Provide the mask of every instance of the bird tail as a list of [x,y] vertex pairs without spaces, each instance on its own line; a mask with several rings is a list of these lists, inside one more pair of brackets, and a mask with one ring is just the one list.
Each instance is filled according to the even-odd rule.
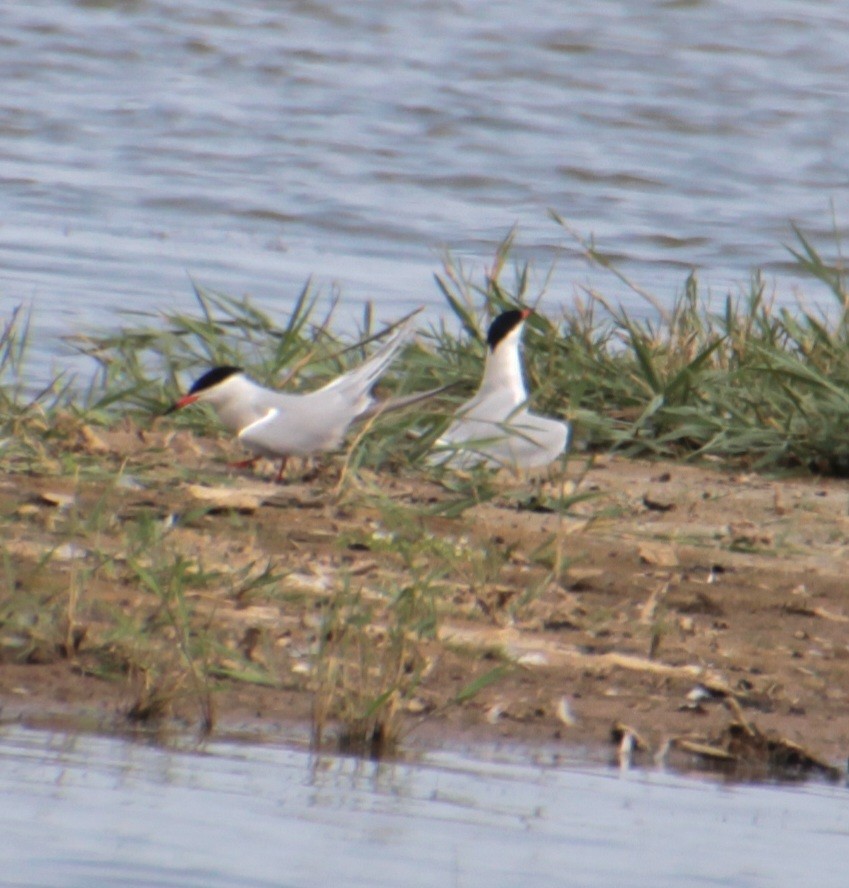
[[458,385],[460,382],[452,382],[445,385],[425,391],[383,400],[370,405],[366,410],[358,415],[357,419],[365,421],[375,416],[402,409],[432,398]]
[[424,309],[418,308],[395,324],[387,329],[397,331],[371,357],[357,367],[338,377],[319,391],[327,392],[335,390],[347,394],[354,402],[365,397],[380,377],[388,368],[396,354],[411,336],[413,320]]

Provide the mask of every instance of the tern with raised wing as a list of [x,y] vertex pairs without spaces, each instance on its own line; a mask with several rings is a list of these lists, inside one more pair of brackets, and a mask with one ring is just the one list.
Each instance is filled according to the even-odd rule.
[[218,366],[209,370],[192,385],[188,392],[167,409],[168,413],[195,403],[210,404],[225,427],[236,434],[240,442],[256,455],[240,464],[246,466],[262,456],[279,458],[281,462],[276,481],[281,480],[289,456],[304,457],[339,447],[351,423],[378,413],[403,407],[432,396],[443,389],[419,393],[383,402],[376,402],[370,391],[411,336],[413,319],[420,309],[398,324],[398,329],[369,359],[321,388],[309,393],[286,393],[265,388],[248,377],[242,368],[234,366]]
[[520,343],[525,321],[532,311],[525,308],[505,311],[492,321],[487,334],[487,351],[481,384],[475,395],[458,409],[448,427],[435,443],[435,449],[430,458],[431,463],[466,469],[478,464],[493,468],[529,469],[545,467],[558,458],[569,445],[570,425],[565,422],[531,413],[527,408],[528,394],[523,375],[520,354]]

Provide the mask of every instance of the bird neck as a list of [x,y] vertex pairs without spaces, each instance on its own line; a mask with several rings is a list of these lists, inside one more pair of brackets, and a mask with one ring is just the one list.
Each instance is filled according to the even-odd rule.
[[517,405],[527,399],[527,392],[524,381],[518,345],[518,337],[511,334],[494,349],[487,353],[481,389],[485,391],[496,391],[509,392]]
[[267,407],[262,401],[263,389],[241,373],[227,379],[219,386],[209,392],[203,400],[213,407],[223,425],[233,431],[238,431],[257,419],[264,413]]

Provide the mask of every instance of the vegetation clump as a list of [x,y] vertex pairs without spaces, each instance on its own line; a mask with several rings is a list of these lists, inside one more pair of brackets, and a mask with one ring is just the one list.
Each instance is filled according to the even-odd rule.
[[[36,393],[26,382],[27,318],[19,310],[8,318],[0,339],[0,434],[5,475],[30,480],[39,493],[25,500],[3,492],[5,594],[0,612],[0,660],[15,663],[69,662],[86,674],[124,683],[133,690],[123,714],[139,723],[191,712],[206,732],[216,725],[216,694],[232,683],[311,694],[312,741],[379,756],[395,748],[409,721],[471,701],[522,665],[495,643],[468,668],[456,666],[463,642],[444,652],[444,625],[479,619],[501,632],[536,620],[549,631],[607,632],[615,620],[607,610],[581,611],[568,577],[577,555],[567,541],[578,525],[586,533],[612,513],[580,481],[599,453],[694,462],[704,458],[767,472],[799,468],[835,475],[849,474],[849,326],[844,276],[799,232],[795,259],[834,299],[825,311],[777,305],[758,274],[745,294],[710,301],[690,274],[676,303],[635,318],[600,293],[585,291],[556,313],[531,288],[528,266],[508,267],[513,239],[507,238],[481,281],[449,258],[436,280],[450,314],[424,325],[381,382],[396,395],[458,383],[436,400],[405,413],[373,417],[352,436],[345,453],[317,470],[317,482],[277,488],[241,477],[228,479],[224,463],[240,453],[203,408],[160,416],[198,371],[213,365],[242,365],[261,385],[315,389],[360,360],[379,331],[371,307],[366,308],[354,341],[342,341],[333,330],[334,305],[321,316],[319,296],[305,287],[284,325],[250,303],[196,288],[198,312],[135,317],[123,330],[73,340],[97,367],[87,386],[60,377]],[[453,472],[430,466],[424,458],[455,408],[473,392],[479,378],[487,319],[514,305],[539,306],[526,323],[524,359],[534,409],[571,421],[577,457],[529,483],[501,484],[490,471]],[[480,531],[472,542],[457,517],[495,502],[500,508],[542,516],[532,545]],[[316,509],[327,535],[299,528],[298,513]],[[774,546],[774,538],[737,528],[728,540],[752,539],[754,548]],[[657,617],[649,659],[670,642]],[[441,670],[452,690],[438,698],[428,684]],[[644,496],[645,508],[663,513],[676,505]],[[591,261],[608,264],[592,245],[582,245]],[[661,580],[664,598],[674,578]]]
[[[778,305],[761,274],[755,274],[745,292],[716,299],[701,293],[696,275],[690,274],[674,304],[664,307],[614,270],[638,298],[647,300],[648,312],[637,318],[597,291],[585,291],[549,310],[554,300],[530,289],[529,266],[514,266],[512,280],[506,282],[512,238],[506,240],[480,282],[450,257],[435,279],[451,314],[422,327],[418,342],[406,350],[385,381],[399,394],[458,382],[437,408],[410,412],[380,423],[381,435],[365,435],[353,458],[356,465],[419,464],[449,410],[471,394],[480,371],[487,319],[518,303],[540,307],[528,320],[524,356],[535,408],[571,419],[578,444],[591,450],[687,459],[709,456],[766,470],[800,466],[825,474],[849,473],[849,439],[844,433],[849,415],[849,297],[842,268],[826,261],[800,231],[799,246],[791,251],[800,270],[827,288],[832,302],[824,308]],[[284,326],[246,300],[235,300],[197,286],[198,314],[170,313],[143,323],[143,315],[134,315],[132,325],[110,334],[76,338],[73,343],[96,362],[97,371],[83,394],[70,380],[60,379],[34,396],[27,396],[22,369],[29,323],[17,312],[7,321],[0,346],[0,390],[7,441],[40,446],[20,436],[21,423],[30,420],[39,438],[51,438],[59,414],[70,413],[95,423],[114,423],[118,410],[143,417],[158,413],[204,366],[243,365],[260,384],[298,389],[316,387],[361,359],[376,333],[372,305],[367,307],[354,342],[342,342],[332,328],[335,305],[318,318],[319,297],[307,287],[299,294]],[[208,433],[213,427],[206,411],[188,411],[175,419],[180,427]],[[608,267],[607,260],[593,245],[582,244],[589,259]]]

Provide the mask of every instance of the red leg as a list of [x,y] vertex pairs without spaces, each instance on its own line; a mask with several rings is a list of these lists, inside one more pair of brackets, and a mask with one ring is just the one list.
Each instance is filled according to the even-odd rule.
[[277,483],[282,483],[283,474],[287,464],[288,460],[288,456],[282,457],[280,467],[277,474],[275,481]]

